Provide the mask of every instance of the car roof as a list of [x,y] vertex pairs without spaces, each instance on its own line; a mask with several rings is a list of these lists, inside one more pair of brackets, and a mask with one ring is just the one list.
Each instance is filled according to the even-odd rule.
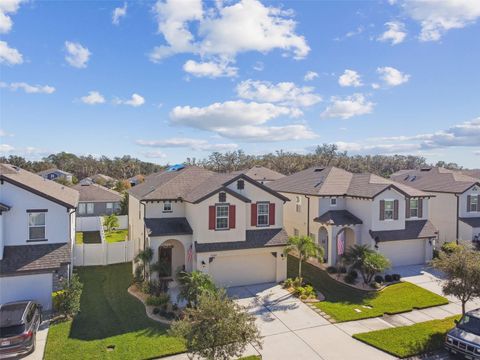
[[25,312],[31,301],[22,301],[20,302],[13,302],[4,304],[0,306],[0,327],[3,327],[19,325],[23,323],[23,316]]

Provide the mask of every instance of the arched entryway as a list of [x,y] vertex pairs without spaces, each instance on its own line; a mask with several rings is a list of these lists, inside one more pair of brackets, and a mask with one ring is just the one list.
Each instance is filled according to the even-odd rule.
[[185,269],[185,250],[183,244],[177,240],[171,239],[162,243],[158,248],[158,263],[161,264],[161,267],[163,274],[158,274],[162,277],[169,277],[174,278],[177,271]]
[[341,229],[338,233],[336,237],[337,249],[337,256],[345,255],[346,250],[347,252],[349,248],[355,244],[355,232],[350,228],[346,227]]
[[329,250],[328,241],[328,232],[326,228],[324,227],[320,227],[318,235],[318,245],[320,245],[324,250],[324,262],[327,263],[328,263]]

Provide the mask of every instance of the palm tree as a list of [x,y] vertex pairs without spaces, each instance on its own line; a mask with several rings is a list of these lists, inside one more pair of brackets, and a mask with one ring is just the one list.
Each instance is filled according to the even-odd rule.
[[367,255],[374,252],[368,245],[363,245],[355,244],[347,249],[344,255],[345,262],[353,268],[359,270],[363,267],[364,261]]
[[189,307],[196,306],[199,298],[203,294],[208,293],[212,294],[218,291],[211,277],[208,275],[199,271],[194,271],[189,273],[184,271],[179,271],[177,274],[177,280],[180,286],[180,290],[177,298],[186,300]]
[[114,228],[118,228],[119,226],[119,222],[118,217],[114,214],[112,214],[105,217],[104,218],[104,226],[106,227],[107,233],[110,233]]
[[314,258],[321,262],[323,261],[324,253],[323,247],[317,245],[311,237],[307,236],[295,237],[289,237],[287,245],[284,250],[285,255],[291,252],[297,253],[299,260],[298,278],[302,281],[302,262],[307,260],[311,258]]
[[143,250],[139,252],[135,258],[135,263],[141,262],[140,266],[143,268],[144,279],[146,280],[148,276],[149,272],[149,267],[150,263],[153,258],[153,249],[148,247]]

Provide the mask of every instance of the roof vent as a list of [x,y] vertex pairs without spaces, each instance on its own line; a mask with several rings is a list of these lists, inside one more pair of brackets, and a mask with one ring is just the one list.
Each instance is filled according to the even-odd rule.
[[314,171],[315,172],[320,172],[324,170],[326,168],[321,167],[317,167],[319,168],[315,168]]
[[416,180],[416,176],[415,175],[411,177],[413,178],[410,179],[410,182],[412,182]]
[[419,169],[423,172],[427,172],[431,170],[431,168],[429,167],[426,167]]
[[404,179],[404,181],[408,180],[410,176],[411,175],[407,175]]
[[184,166],[186,165],[180,164],[176,164],[171,166],[167,169],[167,172],[171,172],[178,171],[186,167]]

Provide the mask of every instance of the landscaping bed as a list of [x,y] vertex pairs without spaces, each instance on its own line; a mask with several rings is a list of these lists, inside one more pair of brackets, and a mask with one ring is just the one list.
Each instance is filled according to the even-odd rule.
[[[448,304],[448,300],[445,298],[408,282],[403,282],[386,287],[383,291],[366,291],[353,288],[337,281],[331,278],[327,272],[311,264],[303,263],[303,277],[305,282],[312,284],[315,289],[325,296],[325,300],[314,305],[336,321],[342,322],[382,316],[384,314],[392,314],[406,312],[413,310]],[[295,277],[297,273],[298,261],[294,256],[288,256],[288,277]]]
[[440,320],[435,320],[419,323],[413,325],[362,333],[353,335],[354,338],[397,357],[404,358],[413,356],[436,350],[442,348],[446,333],[455,326],[454,320],[459,319],[461,316],[453,316]]
[[128,229],[125,229],[121,230],[113,230],[109,232],[105,231],[105,241],[109,243],[120,242],[125,241],[128,237]]
[[166,334],[168,327],[152,320],[147,317],[144,305],[128,293],[127,289],[132,283],[131,263],[114,265],[78,268],[80,279],[84,286],[81,301],[80,313],[73,320],[51,324],[49,331],[45,353],[45,360],[70,359],[144,359],[165,356],[184,352],[185,348],[183,340],[171,337]]

